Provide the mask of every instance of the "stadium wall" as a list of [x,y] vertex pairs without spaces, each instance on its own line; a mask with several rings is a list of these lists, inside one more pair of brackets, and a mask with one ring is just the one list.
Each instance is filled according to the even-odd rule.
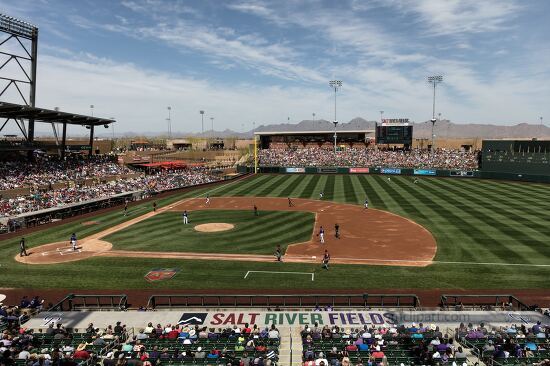
[[[292,167],[266,166],[260,166],[258,173],[285,174],[379,174],[391,176],[391,175],[414,176],[420,177],[425,176],[450,177],[457,178],[476,178],[519,181],[542,183],[550,183],[550,173],[546,175],[510,173],[475,170],[447,170],[424,168],[425,169],[398,168],[386,167],[388,168],[370,167]],[[236,170],[240,173],[253,173],[253,167],[243,166],[238,166]]]

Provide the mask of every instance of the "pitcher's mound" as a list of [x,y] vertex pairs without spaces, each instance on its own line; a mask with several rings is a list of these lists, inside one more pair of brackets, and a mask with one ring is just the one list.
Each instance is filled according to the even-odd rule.
[[197,231],[202,232],[217,232],[230,230],[234,228],[234,224],[222,223],[206,223],[208,224],[203,224],[197,225],[193,228]]

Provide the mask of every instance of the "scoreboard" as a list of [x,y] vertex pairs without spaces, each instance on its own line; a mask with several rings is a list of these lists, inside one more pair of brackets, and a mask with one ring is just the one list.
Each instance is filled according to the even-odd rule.
[[375,133],[376,139],[376,144],[395,144],[412,145],[413,126],[408,124],[408,119],[398,119],[394,120],[383,120],[383,122],[377,125]]

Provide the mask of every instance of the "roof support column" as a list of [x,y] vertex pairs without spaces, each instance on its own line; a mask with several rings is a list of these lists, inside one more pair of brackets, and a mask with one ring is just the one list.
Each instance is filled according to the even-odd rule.
[[67,124],[65,121],[63,124],[62,134],[61,151],[61,158],[63,159],[65,158],[66,142],[66,136]]
[[93,149],[94,133],[94,124],[90,125],[90,137],[89,142],[90,148],[88,156],[91,157],[93,153]]

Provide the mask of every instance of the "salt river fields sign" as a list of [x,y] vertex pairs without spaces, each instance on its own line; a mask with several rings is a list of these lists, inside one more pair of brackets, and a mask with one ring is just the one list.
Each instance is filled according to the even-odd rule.
[[539,321],[550,326],[550,320],[538,312],[478,311],[416,311],[398,310],[364,311],[360,310],[352,311],[313,312],[285,311],[270,312],[249,310],[221,311],[205,311],[201,309],[185,309],[183,310],[163,310],[148,312],[139,311],[113,312],[78,311],[72,312],[44,312],[33,318],[25,325],[29,328],[44,328],[53,323],[62,323],[65,327],[78,328],[85,328],[90,322],[99,327],[105,327],[120,321],[128,327],[140,328],[151,322],[155,324],[183,324],[222,328],[230,326],[257,325],[261,327],[273,325],[279,326],[302,327],[308,324],[331,325],[354,328],[373,325],[378,326],[394,326],[404,324],[420,323],[447,326],[456,325],[460,323],[469,323],[478,324],[483,322],[489,325],[520,324],[533,324]]

